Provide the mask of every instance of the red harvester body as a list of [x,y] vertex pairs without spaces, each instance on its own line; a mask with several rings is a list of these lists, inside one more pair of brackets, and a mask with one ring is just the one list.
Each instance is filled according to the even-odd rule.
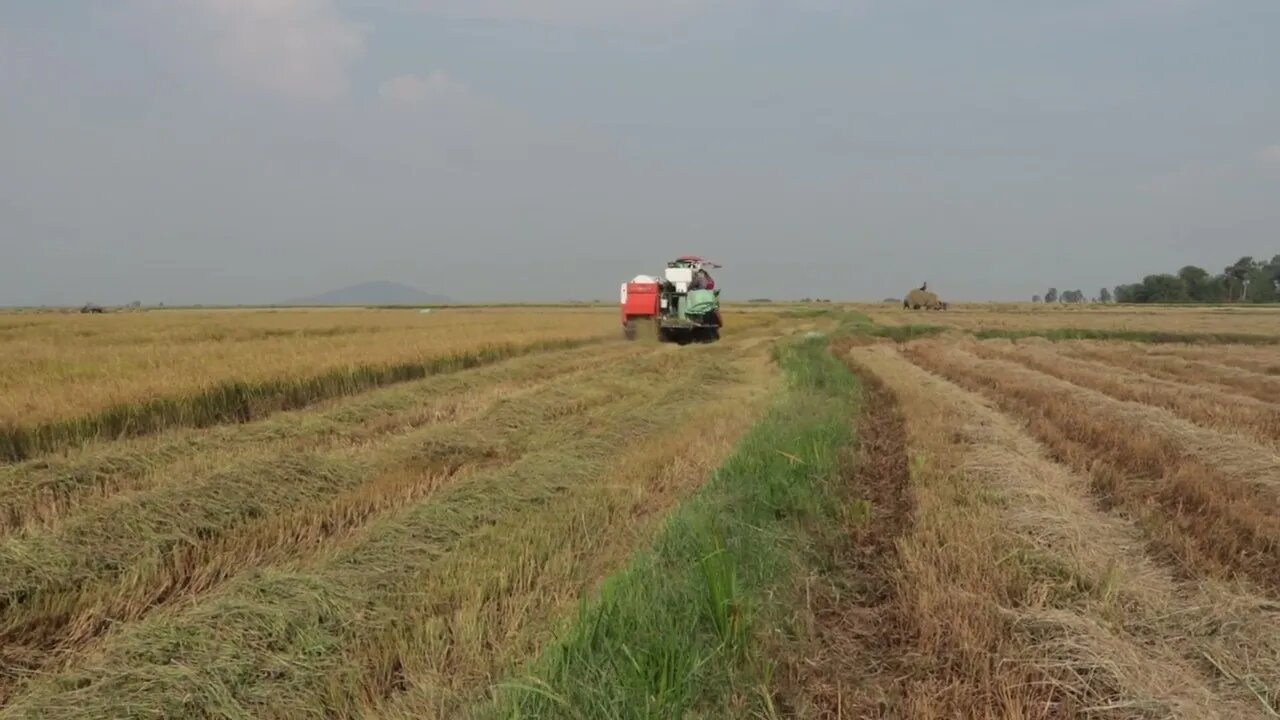
[[660,291],[659,284],[655,281],[631,281],[626,284],[621,307],[622,320],[624,325],[639,319],[651,319],[659,316],[659,303]]

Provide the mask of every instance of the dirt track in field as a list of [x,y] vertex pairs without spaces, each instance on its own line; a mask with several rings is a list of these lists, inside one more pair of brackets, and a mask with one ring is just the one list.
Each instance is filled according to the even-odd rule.
[[[895,395],[875,375],[858,366],[852,365],[862,380],[864,405],[858,426],[858,452],[846,460],[842,481],[845,503],[841,535],[831,544],[831,571],[811,579],[809,605],[814,619],[816,641],[803,666],[797,671],[806,717],[833,718],[872,716],[883,700],[877,680],[893,674],[901,665],[894,656],[901,626],[894,594],[894,574],[898,565],[896,543],[911,521],[910,481],[904,421]],[[846,350],[838,350],[850,364]]]

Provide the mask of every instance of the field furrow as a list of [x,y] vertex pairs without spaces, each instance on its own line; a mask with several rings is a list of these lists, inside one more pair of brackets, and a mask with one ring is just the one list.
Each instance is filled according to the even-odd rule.
[[0,535],[51,526],[86,503],[96,504],[118,493],[139,492],[170,481],[191,484],[231,467],[245,449],[270,454],[303,453],[379,442],[381,438],[432,423],[460,421],[477,414],[503,396],[569,374],[589,371],[633,352],[634,348],[617,345],[540,353],[473,370],[434,377],[335,401],[312,409],[280,413],[259,421],[200,430],[180,429],[146,438],[90,445],[78,453],[0,466]]
[[1157,409],[1121,402],[1010,362],[985,360],[958,348],[922,343],[907,350],[910,359],[966,388],[987,394],[1005,410],[1025,420],[1033,434],[1052,450],[1054,458],[1092,477],[1094,490],[1109,503],[1135,515],[1164,555],[1188,573],[1220,577],[1247,576],[1273,594],[1280,588],[1280,519],[1274,512],[1274,464],[1258,469],[1255,478],[1240,478],[1234,455],[1207,455],[1187,447],[1187,435]]
[[[1180,583],[1144,553],[1139,530],[1094,506],[1088,481],[1056,463],[1019,426],[973,394],[912,365],[894,351],[872,348],[852,351],[863,371],[880,375],[901,401],[916,462],[913,474],[918,501],[914,529],[898,542],[902,560],[895,630],[900,664],[879,686],[895,717],[929,718],[962,717],[1265,718],[1274,712],[1280,665],[1280,605],[1241,588],[1201,582]],[[900,677],[907,677],[906,687],[894,687]]]
[[1225,351],[1221,349],[1209,349],[1189,347],[1163,348],[1154,348],[1152,352],[1156,355],[1170,355],[1184,359],[1201,361],[1213,365],[1248,371],[1255,374],[1273,377],[1280,376],[1280,352],[1275,348],[1261,348],[1234,346]]
[[[655,354],[626,366],[604,369],[596,378],[560,392],[579,403],[572,411],[545,418],[525,408],[488,417],[488,427],[523,432],[528,449],[508,466],[473,473],[391,515],[379,518],[345,543],[302,562],[272,565],[237,577],[190,606],[130,623],[68,663],[62,672],[31,680],[0,717],[169,717],[188,707],[187,717],[312,717],[319,707],[327,717],[354,717],[430,683],[440,669],[465,653],[467,632],[477,632],[475,677],[488,677],[483,663],[506,659],[489,645],[509,639],[509,631],[492,637],[465,614],[473,610],[503,614],[530,607],[549,589],[538,585],[544,568],[579,557],[560,553],[563,541],[590,554],[603,545],[601,538],[626,526],[599,528],[585,524],[582,502],[616,502],[638,495],[637,480],[618,461],[665,429],[695,438],[685,423],[694,409],[713,403],[727,387],[745,378],[744,369],[727,366],[729,349]],[[575,581],[555,588],[565,599],[577,593],[581,567],[567,573]],[[470,582],[458,578],[501,562],[500,576],[473,575]],[[438,692],[466,692],[465,672]],[[438,691],[424,690],[428,710]],[[612,511],[605,510],[590,519],[607,519]],[[580,403],[583,397],[602,398],[602,402]]]
[[[1270,375],[1212,362],[1189,360],[1177,354],[1152,354],[1136,352],[1126,346],[1114,347],[1106,345],[1086,344],[1073,347],[1067,351],[1071,355],[1098,360],[1118,367],[1138,370],[1168,379],[1221,388],[1237,395],[1242,395],[1271,403],[1280,403],[1280,378]],[[1229,356],[1236,349],[1228,348],[1217,351],[1219,357]],[[1280,363],[1280,354],[1275,354],[1275,361]]]
[[1015,377],[1044,386],[1048,390],[1071,398],[1075,403],[1088,407],[1091,413],[1103,417],[1119,426],[1141,428],[1153,441],[1166,446],[1169,450],[1209,466],[1234,481],[1254,486],[1261,492],[1280,498],[1280,452],[1274,444],[1254,442],[1237,434],[1230,434],[1182,420],[1173,413],[1146,403],[1118,399],[1084,385],[1057,378],[1050,373],[1003,359],[984,359],[971,353],[982,351],[978,348],[969,344],[950,347],[949,352],[967,356],[990,371],[1008,370]]
[[812,614],[814,643],[791,671],[796,677],[796,697],[790,701],[801,717],[835,718],[864,716],[885,702],[883,681],[900,667],[894,632],[899,629],[896,578],[900,564],[896,547],[912,523],[912,498],[905,425],[896,397],[876,376],[851,360],[846,349],[836,350],[863,382],[863,411],[857,423],[858,453],[843,464],[841,498],[844,503],[841,532],[831,546],[822,548],[829,558],[824,571],[810,580],[807,591],[809,609]]
[[[1014,361],[1032,369],[1085,388],[1098,391],[1117,399],[1164,408],[1187,420],[1229,434],[1243,434],[1270,447],[1280,438],[1280,406],[1252,398],[1238,396],[1209,387],[1158,378],[1099,362],[1068,357],[1051,346],[995,343],[979,343],[967,347],[983,358]],[[1260,463],[1268,462],[1265,450],[1261,454]],[[1273,452],[1272,458],[1280,460]]]

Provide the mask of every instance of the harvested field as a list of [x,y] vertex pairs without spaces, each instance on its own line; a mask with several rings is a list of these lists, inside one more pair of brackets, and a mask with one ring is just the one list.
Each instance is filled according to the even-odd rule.
[[[685,346],[619,341],[615,317],[580,309],[456,311],[461,337],[507,327],[516,339],[505,351],[288,402],[264,401],[246,416],[198,422],[176,415],[138,432],[72,435],[0,466],[0,718],[362,718],[991,718],[1275,718],[1280,712],[1280,418],[1268,367],[1280,366],[1280,345],[1216,345],[1054,337],[996,338],[907,323],[887,327],[843,308],[780,308],[733,316],[721,343]],[[357,362],[423,368],[439,354],[405,325],[433,316],[338,310],[282,314],[306,333],[262,339],[250,330],[275,327],[255,313],[191,314],[193,326],[149,339],[178,357],[244,316],[243,335],[278,388],[308,373],[312,341],[366,317],[379,340]],[[119,345],[127,356],[142,339],[94,325],[101,334],[52,344],[73,355]],[[58,335],[57,316],[22,316],[0,342],[31,332]],[[155,390],[134,377],[111,401],[141,408]],[[1151,324],[1173,328],[1189,311],[1170,311]],[[249,382],[209,368],[203,382]],[[1002,321],[1026,329],[1022,310]],[[167,387],[179,398],[200,384]]]
[[1235,361],[1234,356],[1250,357],[1234,347],[1206,356],[1188,349],[1173,347],[1150,353],[1126,352],[1126,348],[1091,345],[1074,348],[1075,353],[1084,358],[1093,359],[1121,368],[1133,368],[1165,379],[1209,385],[1225,391],[1229,400],[1240,401],[1235,396],[1258,399],[1273,406],[1280,401],[1280,378],[1267,371],[1276,360],[1276,353],[1253,353],[1257,366],[1235,366],[1234,362],[1249,363],[1247,359]]
[[946,312],[910,312],[894,306],[856,306],[878,324],[890,326],[929,323],[967,331],[1023,333],[1044,333],[1060,336],[1070,336],[1072,331],[1094,331],[1100,335],[1113,335],[1120,340],[1128,333],[1137,337],[1165,335],[1190,337],[1201,336],[1237,337],[1271,343],[1280,342],[1280,308],[1264,306],[1200,307],[1156,307],[1104,305],[1010,304],[953,304]]
[[[891,614],[877,639],[895,661],[853,701],[868,707],[894,707],[893,717],[1268,717],[1275,708],[1280,652],[1280,605],[1247,583],[1186,576],[1151,552],[1145,528],[1100,502],[1091,479],[1060,463],[997,404],[931,373],[896,350],[874,347],[851,350],[851,358],[865,372],[879,376],[902,404],[911,450],[918,454],[911,480],[915,498],[915,529],[898,541],[899,568]],[[938,348],[909,349],[911,359],[926,358]]]
[[[849,496],[869,500],[869,507],[845,517],[845,545],[833,549],[834,566],[815,576],[810,610],[817,630],[797,651],[802,660],[788,683],[797,717],[994,718],[1275,718],[1280,709],[1280,419],[1265,369],[1280,364],[1280,346],[1217,344],[1222,328],[1185,322],[1196,311],[1155,311],[1157,322],[1125,327],[1103,311],[1014,313],[985,309],[955,323],[962,313],[915,314],[890,328],[868,327],[838,349],[881,408],[866,410],[875,428],[893,427],[889,418],[900,415],[903,443],[884,442],[884,430],[865,429],[862,460],[847,477]],[[1115,340],[1068,340],[1063,327],[1090,327],[1119,332]],[[1264,337],[1269,317],[1260,313],[1230,330]],[[1154,333],[1199,333],[1193,345],[1152,343]],[[974,338],[993,327],[1034,336],[1021,340]],[[973,331],[935,333],[917,321]],[[885,477],[897,477],[900,495],[886,491]],[[902,452],[907,470],[892,470]]]
[[[668,513],[690,497],[732,451],[781,389],[770,355],[774,339],[787,332],[776,316],[758,312],[721,344],[690,348],[620,341],[599,335],[602,315],[587,313],[589,346],[578,347],[581,313],[555,311],[550,329],[523,311],[478,313],[484,325],[513,328],[528,342],[522,351],[450,372],[352,390],[294,409],[201,428],[178,422],[141,436],[81,443],[73,449],[0,466],[0,711],[3,717],[311,717],[317,712],[340,717],[448,717],[485,699],[503,676],[537,653],[587,593],[649,541]],[[304,357],[262,357],[263,367],[302,367]],[[416,361],[385,345],[370,361]],[[327,321],[344,323],[378,315],[337,311]],[[297,313],[306,328],[323,328],[322,313]],[[214,327],[189,329],[198,338],[231,321],[218,314]],[[252,353],[291,354],[259,345]],[[130,402],[149,392],[133,385]],[[308,352],[304,342],[281,347]]]

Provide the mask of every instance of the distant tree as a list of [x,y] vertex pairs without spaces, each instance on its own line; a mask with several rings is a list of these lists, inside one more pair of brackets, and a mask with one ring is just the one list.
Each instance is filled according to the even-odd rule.
[[1033,295],[1032,300],[1033,303],[1040,303],[1042,300],[1040,295]]
[[1054,303],[1058,301],[1058,290],[1051,287],[1046,293],[1044,297],[1044,303]]
[[1200,267],[1188,265],[1179,270],[1177,274],[1184,286],[1186,294],[1191,301],[1198,302],[1212,302],[1216,299],[1217,291],[1209,272]]
[[1112,302],[1112,297],[1111,293],[1109,289],[1103,286],[1100,291],[1098,297],[1098,301],[1102,303],[1108,303]]
[[1250,275],[1255,266],[1252,256],[1244,256],[1231,265],[1224,268],[1224,274],[1227,278],[1230,291],[1229,300],[1239,300],[1244,301],[1245,288],[1246,282],[1250,279]]
[[1273,256],[1269,263],[1264,266],[1272,285],[1278,290],[1280,290],[1280,253]]
[[1280,294],[1277,287],[1277,273],[1280,269],[1276,262],[1280,257],[1273,257],[1270,262],[1258,261],[1254,263],[1249,272],[1247,280],[1247,300],[1256,303],[1273,303],[1280,300]]
[[1160,275],[1149,275],[1145,277],[1141,286],[1138,302],[1155,303],[1182,303],[1190,301],[1185,285],[1182,279],[1175,275],[1162,274]]
[[[1118,303],[1176,303],[1197,302],[1204,303],[1229,302],[1280,303],[1280,254],[1273,254],[1269,260],[1258,260],[1251,256],[1240,257],[1237,261],[1224,267],[1220,274],[1212,274],[1201,266],[1185,265],[1174,274],[1151,274],[1143,278],[1142,282],[1117,285],[1110,294],[1110,301]],[[1100,302],[1108,302],[1107,294],[1099,293]]]

